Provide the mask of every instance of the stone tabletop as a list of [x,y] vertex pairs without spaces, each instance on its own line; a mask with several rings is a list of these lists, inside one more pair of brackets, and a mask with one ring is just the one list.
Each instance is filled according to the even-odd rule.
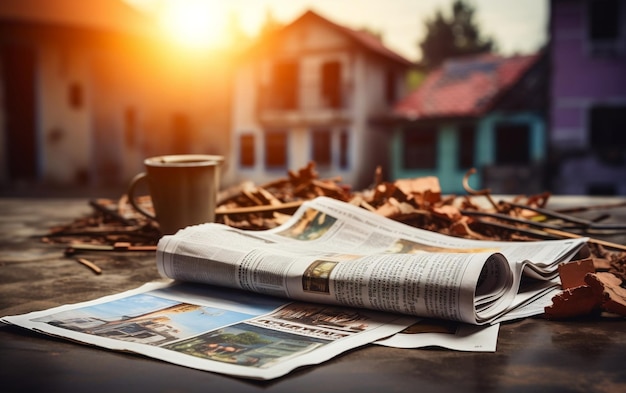
[[[623,363],[626,358],[626,319],[586,318],[564,321],[550,321],[538,317],[502,324],[496,353],[459,352],[432,348],[415,350],[390,348],[372,345],[347,353],[320,365],[298,370],[278,380],[267,382],[248,381],[190,369],[130,354],[108,351],[29,332],[13,326],[0,326],[0,380],[2,391],[91,392],[131,391],[136,392],[196,391],[235,392],[251,391],[288,392],[321,392],[325,391],[386,392],[422,391],[447,392],[551,391],[558,392],[626,392],[626,374]],[[160,278],[156,269],[154,252],[107,252],[88,256],[103,270],[100,275],[64,255],[64,245],[45,244],[41,239],[52,226],[63,224],[81,215],[88,215],[92,210],[85,199],[20,199],[0,198],[0,315],[9,315],[44,309],[64,304],[80,302],[123,291]],[[611,219],[626,223],[625,208]],[[594,211],[581,213],[592,217],[600,212]],[[611,241],[624,241],[623,237],[615,236]]]

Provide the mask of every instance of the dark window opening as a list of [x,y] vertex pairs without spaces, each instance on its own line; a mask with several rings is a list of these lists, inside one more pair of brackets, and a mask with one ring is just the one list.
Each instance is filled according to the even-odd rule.
[[349,134],[347,130],[343,130],[340,134],[339,143],[339,167],[342,169],[347,169],[349,166]]
[[463,126],[459,128],[459,164],[460,168],[464,169],[468,169],[474,167],[475,159],[476,131],[474,126]]
[[172,123],[172,133],[173,137],[171,145],[172,147],[172,154],[184,154],[190,152],[191,140],[191,124],[188,116],[181,113],[173,114]]
[[434,128],[414,128],[405,130],[403,138],[403,167],[406,169],[435,169],[437,157],[437,130]]
[[620,7],[619,0],[592,0],[588,2],[589,12],[588,11],[589,38],[592,40],[615,40],[619,38],[620,30]]
[[322,167],[326,166],[327,167],[331,165],[332,161],[331,132],[325,129],[323,130],[317,130],[313,131],[312,136],[312,159],[317,165]]
[[530,131],[528,125],[515,125],[503,124],[496,127],[495,132],[496,164],[501,165],[528,165],[530,161]]
[[245,167],[253,167],[255,163],[255,154],[254,135],[250,134],[241,134],[239,144],[240,150],[239,154],[240,160],[240,166]]
[[267,168],[282,169],[287,166],[287,133],[283,131],[268,131],[265,135],[265,164]]
[[393,104],[396,100],[397,92],[395,76],[395,72],[388,70],[385,77],[385,97],[387,104]]
[[601,160],[611,165],[621,165],[624,160],[624,151],[626,148],[626,106],[596,106],[591,108],[590,115],[590,125],[589,127],[591,147],[598,155]]
[[626,106],[596,106],[591,108],[590,117],[590,140],[593,148],[602,148],[613,147],[626,148]]
[[7,164],[8,175],[10,180],[30,179],[36,179],[38,174],[37,165],[37,159],[39,152],[37,141],[36,118],[35,65],[36,61],[34,52],[31,48],[7,45],[0,47],[0,78],[3,82],[0,88],[0,94],[4,99],[4,118],[5,146],[10,147],[4,149],[6,156],[2,158]]
[[77,110],[82,108],[84,99],[83,96],[83,91],[81,85],[77,83],[72,83],[69,87],[69,92],[68,99],[70,107]]
[[329,62],[322,65],[322,98],[326,107],[335,108],[340,108],[342,103],[341,96],[341,64],[338,62]]
[[272,87],[273,107],[277,109],[296,109],[298,106],[298,64],[294,62],[283,62],[274,65],[272,79]]

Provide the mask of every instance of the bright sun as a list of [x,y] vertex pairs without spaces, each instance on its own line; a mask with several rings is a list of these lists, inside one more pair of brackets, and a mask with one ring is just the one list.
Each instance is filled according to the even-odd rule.
[[219,46],[223,39],[226,18],[218,0],[172,0],[164,3],[160,13],[160,20],[170,39],[188,48],[206,48]]

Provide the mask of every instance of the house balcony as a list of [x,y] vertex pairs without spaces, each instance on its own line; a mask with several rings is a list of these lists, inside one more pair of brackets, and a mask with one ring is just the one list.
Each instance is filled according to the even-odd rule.
[[350,96],[344,92],[348,89],[342,89],[338,94],[328,94],[323,97],[318,88],[301,89],[297,92],[284,92],[280,94],[269,88],[261,88],[257,108],[257,120],[265,127],[273,127],[320,126],[347,124],[351,122],[354,116]]

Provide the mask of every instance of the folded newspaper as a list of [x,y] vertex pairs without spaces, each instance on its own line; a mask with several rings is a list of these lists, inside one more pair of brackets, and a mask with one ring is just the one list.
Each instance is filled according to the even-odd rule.
[[[508,314],[559,287],[558,264],[570,260],[586,243],[586,238],[533,242],[502,242],[462,239],[415,228],[383,217],[353,205],[326,197],[319,197],[306,203],[283,225],[266,231],[245,231],[218,224],[207,224],[189,227],[160,240],[157,252],[157,267],[162,275],[180,281],[219,285],[303,301],[370,309],[418,316],[460,321],[478,325],[509,320]],[[515,312],[513,318],[524,316]],[[521,280],[524,276],[535,280]]]
[[[400,347],[418,347],[407,328],[422,320],[460,322],[477,341],[496,336],[499,322],[540,314],[559,290],[558,264],[569,260],[585,246],[586,238],[532,242],[501,242],[461,239],[408,226],[334,199],[320,197],[303,204],[287,222],[276,228],[263,231],[247,231],[212,223],[188,227],[159,241],[156,260],[158,271],[172,283],[153,283],[134,290],[88,302],[20,315],[3,317],[2,321],[46,333],[115,350],[129,351],[190,367],[248,378],[269,379],[279,377],[300,366],[320,363],[348,350],[370,343]],[[483,344],[475,342],[478,351]]]

